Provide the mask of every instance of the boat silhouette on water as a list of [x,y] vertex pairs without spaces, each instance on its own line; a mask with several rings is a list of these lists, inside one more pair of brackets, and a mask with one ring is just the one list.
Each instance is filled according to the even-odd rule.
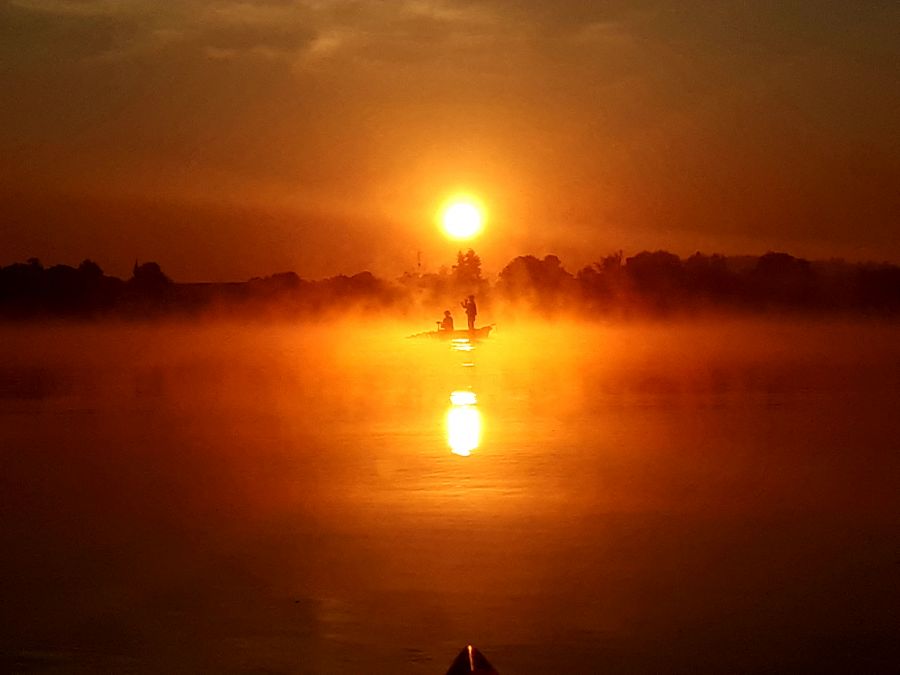
[[448,330],[440,330],[428,331],[408,336],[410,338],[423,338],[447,340],[464,339],[475,340],[487,338],[495,324],[481,327],[470,330],[466,329]]
[[479,650],[471,645],[467,645],[457,656],[452,663],[446,675],[464,675],[468,674],[485,675],[499,675],[498,673]]

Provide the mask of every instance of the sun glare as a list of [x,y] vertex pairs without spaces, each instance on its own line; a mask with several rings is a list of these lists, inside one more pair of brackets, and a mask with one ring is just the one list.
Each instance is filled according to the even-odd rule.
[[470,239],[479,234],[483,227],[484,217],[482,208],[474,200],[467,198],[455,198],[444,206],[441,216],[441,223],[445,232],[450,238],[458,240]]

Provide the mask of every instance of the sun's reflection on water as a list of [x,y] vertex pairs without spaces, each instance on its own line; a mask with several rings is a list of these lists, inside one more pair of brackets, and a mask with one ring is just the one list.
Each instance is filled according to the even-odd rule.
[[460,456],[469,456],[473,450],[478,448],[481,439],[482,423],[481,414],[477,407],[477,398],[475,393],[471,391],[453,391],[450,396],[451,405],[447,412],[446,419],[447,440],[452,452]]
[[455,338],[450,341],[451,343],[451,349],[455,351],[459,351],[468,352],[473,350],[474,346],[472,342],[469,338]]

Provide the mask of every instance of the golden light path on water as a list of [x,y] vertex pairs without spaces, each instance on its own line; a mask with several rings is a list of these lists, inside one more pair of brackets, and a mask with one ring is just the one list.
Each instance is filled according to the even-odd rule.
[[[482,419],[481,414],[477,407],[477,398],[475,393],[470,389],[452,391],[450,395],[451,405],[446,414],[445,422],[447,435],[447,442],[453,453],[466,458],[480,445],[482,429]],[[451,340],[450,349],[455,352],[470,353],[474,350],[475,346],[469,338],[459,338]],[[471,368],[475,365],[473,361],[468,360],[460,364],[464,368]]]
[[453,453],[465,457],[470,455],[472,451],[478,448],[481,439],[482,423],[481,414],[477,407],[477,398],[474,392],[468,391],[453,391],[450,396],[451,405],[446,414],[447,441]]
[[474,346],[468,338],[455,338],[451,340],[451,348],[455,351],[469,352],[473,350]]

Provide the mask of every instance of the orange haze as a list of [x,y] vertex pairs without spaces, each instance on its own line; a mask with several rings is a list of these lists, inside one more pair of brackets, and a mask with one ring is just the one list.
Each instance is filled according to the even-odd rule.
[[434,211],[448,195],[464,190],[481,196],[492,218],[475,246],[492,273],[516,255],[556,253],[573,270],[613,250],[667,249],[683,255],[697,250],[756,254],[776,248],[807,257],[900,259],[897,230],[900,164],[896,70],[900,13],[891,3],[849,3],[826,0],[768,5],[727,0],[717,3],[644,1],[623,3],[467,2],[354,3],[338,0],[318,2],[128,3],[16,0],[0,6],[0,84],[6,93],[0,113],[0,265],[36,255],[48,263],[94,258],[111,274],[125,274],[135,259],[156,259],[178,281],[240,279],[290,268],[308,278],[367,269],[386,276],[415,268],[418,251],[427,270],[451,263],[457,247],[432,226]]

